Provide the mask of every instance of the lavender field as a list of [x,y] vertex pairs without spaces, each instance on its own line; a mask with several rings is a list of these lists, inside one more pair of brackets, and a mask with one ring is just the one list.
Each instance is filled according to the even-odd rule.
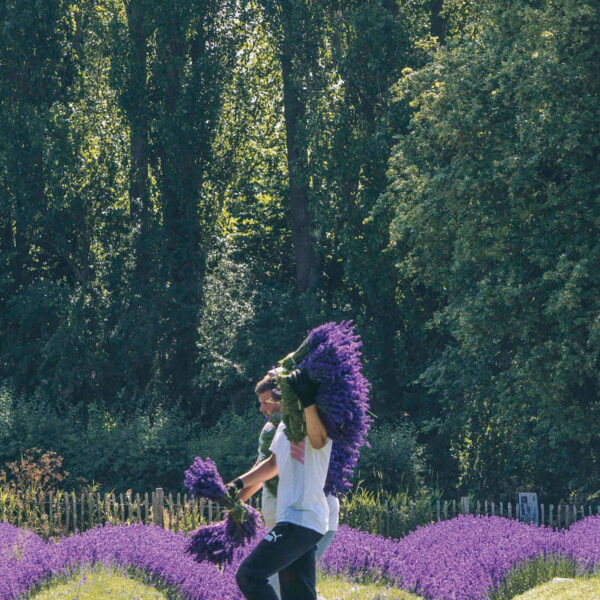
[[[355,582],[382,581],[430,600],[481,600],[492,597],[515,570],[534,561],[562,561],[579,574],[593,573],[600,565],[600,517],[593,516],[576,523],[568,530],[556,530],[524,524],[499,517],[460,516],[455,519],[422,527],[400,540],[388,539],[342,526],[320,565],[322,572],[331,575],[342,575]],[[95,564],[124,567],[145,575],[147,580],[171,590],[182,598],[192,600],[243,599],[235,583],[235,572],[240,561],[257,541],[237,553],[232,563],[221,570],[209,563],[197,563],[185,552],[186,538],[183,534],[175,534],[152,525],[102,526],[83,533],[48,542],[33,533],[2,522],[0,526],[0,600],[11,600],[25,597],[51,577],[65,575],[84,565]]]

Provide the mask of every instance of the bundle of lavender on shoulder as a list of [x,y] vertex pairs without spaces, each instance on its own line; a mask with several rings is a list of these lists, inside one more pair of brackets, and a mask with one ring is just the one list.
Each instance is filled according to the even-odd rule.
[[206,498],[217,502],[228,509],[225,519],[219,522],[199,527],[192,535],[186,551],[195,557],[197,562],[207,561],[216,564],[230,563],[234,556],[235,550],[243,546],[256,535],[261,522],[260,513],[250,506],[242,502],[237,491],[228,492],[214,462],[210,458],[202,459],[197,456],[189,469],[185,471],[185,484],[195,498]]
[[280,392],[282,419],[286,426],[285,434],[292,443],[299,443],[306,435],[306,426],[302,406],[287,379],[297,369],[306,374],[314,384],[318,385],[316,404],[321,418],[333,445],[325,488],[325,492],[338,495],[351,487],[350,478],[358,460],[360,447],[364,444],[372,420],[368,413],[370,384],[362,373],[361,352],[362,341],[355,331],[351,320],[338,323],[329,322],[313,329],[302,343],[299,348],[278,362],[277,368],[272,371],[277,377],[277,388]]

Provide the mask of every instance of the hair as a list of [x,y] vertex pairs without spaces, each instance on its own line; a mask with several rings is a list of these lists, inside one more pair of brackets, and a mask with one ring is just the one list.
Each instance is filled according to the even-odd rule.
[[268,373],[256,384],[255,391],[256,394],[259,395],[266,391],[275,390],[277,383],[276,376]]

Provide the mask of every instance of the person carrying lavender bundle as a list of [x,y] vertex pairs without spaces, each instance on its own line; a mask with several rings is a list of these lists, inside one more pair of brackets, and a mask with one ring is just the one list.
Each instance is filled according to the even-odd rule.
[[277,594],[268,579],[278,572],[282,600],[316,600],[316,546],[329,528],[329,508],[324,491],[332,445],[314,402],[319,387],[304,373],[297,369],[286,377],[286,382],[300,402],[306,423],[306,436],[297,443],[291,443],[285,434],[286,425],[280,421],[269,449],[272,454],[243,475],[227,485],[232,494],[239,490],[240,498],[246,498],[257,490],[262,483],[278,475],[277,495],[276,524],[240,565],[236,574],[236,580],[239,588],[247,600],[278,600]]
[[[276,387],[277,383],[277,376],[276,369],[272,368],[256,385],[255,390],[259,403],[259,410],[266,418],[259,437],[257,465],[271,454],[269,448],[281,419],[280,395]],[[251,488],[244,489],[240,496],[243,501],[247,500],[262,487],[262,501],[261,501],[263,521],[268,531],[272,530],[276,524],[277,492],[278,477]],[[318,562],[333,540],[339,524],[339,499],[329,492],[326,496],[329,508],[329,529],[317,544],[316,553],[316,562]],[[281,599],[278,574],[276,573],[267,580]]]

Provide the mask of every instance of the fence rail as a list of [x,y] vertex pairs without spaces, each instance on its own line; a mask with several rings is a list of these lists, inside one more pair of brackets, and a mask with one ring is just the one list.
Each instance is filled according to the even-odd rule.
[[[200,525],[220,520],[223,516],[223,509],[216,502],[202,499],[193,499],[179,493],[165,495],[161,487],[150,493],[134,493],[105,494],[85,492],[78,493],[59,491],[45,493],[30,490],[20,491],[7,490],[0,488],[0,520],[12,523],[18,526],[28,525],[46,536],[63,535],[76,531],[82,531],[103,524],[124,524],[138,522],[157,525],[175,532],[193,530]],[[252,500],[253,506],[259,508],[258,498]]]
[[[175,532],[194,530],[200,525],[220,520],[223,516],[223,508],[213,501],[193,499],[179,493],[165,495],[161,487],[150,493],[105,494],[85,492],[80,493],[57,491],[45,493],[31,490],[17,491],[0,488],[0,521],[6,521],[19,526],[27,525],[46,537],[67,534],[74,531],[82,531],[101,524],[124,524],[138,522],[157,525]],[[520,519],[519,504],[509,502],[477,501],[464,498],[458,500],[397,504],[387,502],[367,505],[342,499],[340,510],[340,522],[385,536],[400,537],[420,525],[453,518],[460,514],[491,515]],[[600,505],[539,504],[539,524],[555,528],[568,527],[574,522],[589,515],[600,514]],[[260,510],[260,495],[256,495],[250,503]]]

